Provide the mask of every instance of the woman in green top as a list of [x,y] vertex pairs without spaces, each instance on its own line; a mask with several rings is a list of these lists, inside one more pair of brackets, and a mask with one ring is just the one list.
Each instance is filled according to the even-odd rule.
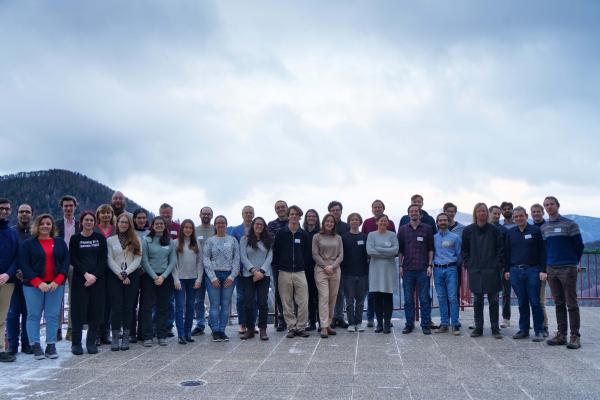
[[141,283],[142,297],[142,324],[144,343],[144,347],[151,347],[153,334],[152,323],[152,308],[156,306],[156,324],[158,344],[162,346],[166,346],[167,328],[166,322],[169,310],[170,300],[173,295],[174,283],[171,273],[177,262],[175,246],[171,239],[163,217],[155,217],[152,222],[150,233],[142,240],[142,265],[146,273],[142,277]]

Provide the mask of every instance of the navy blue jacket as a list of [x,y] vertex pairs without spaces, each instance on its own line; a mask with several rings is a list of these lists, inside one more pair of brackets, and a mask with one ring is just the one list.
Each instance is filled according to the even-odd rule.
[[[37,238],[31,238],[22,243],[19,249],[18,263],[23,273],[23,278],[25,286],[32,286],[30,281],[36,277],[41,279],[45,276],[46,260],[46,256],[41,244]],[[55,275],[63,274],[66,277],[68,273],[70,260],[67,246],[64,240],[59,237],[53,238],[54,244],[53,250]]]
[[542,272],[546,272],[546,248],[541,231],[536,225],[527,224],[523,232],[516,226],[508,230],[506,237],[505,247],[506,263],[504,271],[510,272],[510,266],[522,265],[539,266]]
[[9,227],[7,219],[0,221],[0,274],[8,274],[10,278],[9,282],[12,282],[16,272],[16,263],[18,254],[19,242],[18,235],[15,229]]
[[287,226],[278,232],[275,238],[273,246],[273,253],[272,268],[277,271],[294,272],[300,272],[304,271],[306,267],[310,265],[308,260],[313,256],[309,253],[312,247],[309,241],[309,236],[304,230],[300,228],[293,234]]

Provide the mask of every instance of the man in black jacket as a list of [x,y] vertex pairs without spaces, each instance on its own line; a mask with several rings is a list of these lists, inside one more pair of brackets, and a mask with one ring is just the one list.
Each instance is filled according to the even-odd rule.
[[504,245],[502,233],[494,226],[488,222],[488,207],[483,203],[479,203],[474,206],[473,217],[474,223],[466,227],[463,232],[461,252],[463,256],[464,264],[469,274],[469,286],[474,296],[474,309],[475,327],[470,337],[478,337],[483,335],[483,318],[484,294],[488,296],[490,322],[493,336],[498,339],[502,338],[499,325],[499,299],[498,295],[501,289],[501,273],[504,268]]
[[[309,332],[305,330],[308,318],[308,287],[304,271],[305,261],[310,255],[310,245],[307,234],[299,225],[300,218],[303,214],[302,210],[296,205],[291,205],[288,210],[288,225],[277,233],[274,239],[272,268],[278,272],[278,287],[283,307],[283,313],[288,330],[287,337],[292,339],[294,336],[309,337]],[[295,311],[295,303],[297,307],[297,315]]]

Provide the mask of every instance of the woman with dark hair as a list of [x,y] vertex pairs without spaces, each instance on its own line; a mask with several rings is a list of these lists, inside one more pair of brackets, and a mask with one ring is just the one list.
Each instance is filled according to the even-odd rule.
[[201,248],[197,241],[195,234],[195,227],[192,220],[186,219],[181,224],[175,244],[177,257],[177,264],[173,271],[173,275],[175,291],[175,319],[178,335],[178,340],[179,344],[186,344],[194,341],[191,337],[191,331],[193,324],[196,289],[199,289],[203,278],[203,268]]
[[[111,351],[129,350],[130,327],[132,322],[132,312],[139,289],[139,277],[138,270],[141,264],[142,255],[141,248],[141,243],[134,229],[132,217],[123,212],[117,219],[117,235],[107,238],[108,254],[108,265],[112,273],[108,273],[108,289],[112,303],[111,314],[112,341]],[[122,328],[122,342],[119,343]]]
[[103,320],[106,295],[107,244],[104,236],[94,230],[96,220],[93,212],[87,211],[81,214],[80,218],[81,232],[72,236],[69,243],[70,257],[70,262],[73,267],[73,273],[71,293],[72,299],[71,303],[72,309],[72,345],[71,350],[74,355],[83,355],[82,340],[82,333],[83,325],[87,323],[88,327],[86,339],[86,348],[89,354],[94,354],[98,353],[96,342],[99,325]]
[[377,230],[369,233],[367,237],[367,253],[370,257],[369,270],[369,291],[373,293],[373,303],[377,321],[376,333],[382,332],[387,334],[391,333],[391,319],[393,308],[393,294],[394,282],[398,279],[395,259],[399,250],[399,245],[398,240],[394,232],[387,230],[389,218],[384,214],[375,217],[377,225]]
[[[270,284],[272,253],[272,239],[266,228],[267,224],[262,217],[256,217],[251,224],[248,234],[241,239],[240,244],[240,257],[242,262],[243,268],[242,272],[244,285],[246,316],[252,316],[251,310],[255,308],[255,303],[258,303],[260,340],[269,340],[266,332],[268,313],[268,296]],[[247,329],[241,339],[246,340],[254,337],[255,331],[255,321],[251,318],[247,318],[245,325]]]
[[[101,204],[96,210],[95,218],[97,226],[93,228],[95,232],[99,233],[107,239],[116,234],[115,223],[115,214],[111,205],[107,204]],[[111,304],[107,288],[105,286],[105,295],[104,316],[99,325],[99,330],[97,340],[97,345],[106,344],[111,344],[110,335],[110,326]],[[106,286],[106,280],[104,280],[104,285]]]
[[[48,214],[41,214],[35,219],[31,231],[32,238],[25,241],[19,248],[19,266],[22,271],[24,284],[23,290],[28,312],[27,321],[27,331],[29,340],[35,359],[57,358],[56,343],[60,311],[64,293],[64,281],[69,269],[69,255],[67,246],[63,239],[56,237],[56,229],[53,218]],[[43,312],[46,325],[46,348],[44,353],[40,344],[40,323]]]
[[[142,333],[141,300],[141,294],[140,286],[141,278],[144,273],[144,268],[138,268],[134,273],[137,277],[138,283],[138,287],[133,301],[132,312],[132,322],[130,328],[130,337],[129,339],[131,343],[137,343],[138,340],[143,340]],[[141,242],[149,234],[148,213],[144,208],[139,208],[133,211],[133,217],[134,229],[140,241]]]
[[166,324],[169,310],[170,300],[173,295],[173,278],[171,273],[175,266],[177,261],[175,247],[172,241],[164,219],[160,217],[156,217],[152,220],[150,233],[142,240],[142,265],[146,273],[142,276],[141,283],[143,301],[142,302],[143,338],[145,347],[151,347],[153,335],[152,314],[152,308],[156,306],[156,324],[158,344],[166,347],[167,328]]
[[336,232],[336,224],[335,217],[331,214],[327,214],[323,217],[321,231],[313,237],[312,244],[312,256],[315,262],[314,278],[317,286],[319,297],[319,313],[321,334],[321,338],[326,338],[330,335],[335,335],[336,331],[330,327],[339,288],[341,274],[340,265],[343,259],[343,245],[341,237]]
[[226,233],[227,221],[224,216],[220,215],[215,218],[214,222],[216,234],[205,241],[203,252],[203,257],[206,287],[209,295],[210,303],[210,309],[209,316],[212,333],[212,340],[215,342],[228,341],[229,337],[225,333],[225,329],[227,325],[229,317],[229,308],[234,286],[234,281],[239,272],[240,262],[239,246],[236,239]]
[[[315,263],[312,257],[306,257],[305,274],[307,282],[309,298],[308,303],[309,324],[306,328],[307,331],[316,330],[316,325],[319,318],[318,309],[318,292],[315,280],[314,267],[315,269]],[[312,244],[312,239],[321,230],[319,214],[315,209],[310,209],[306,213],[304,219],[303,228],[307,233],[309,237],[308,243]]]

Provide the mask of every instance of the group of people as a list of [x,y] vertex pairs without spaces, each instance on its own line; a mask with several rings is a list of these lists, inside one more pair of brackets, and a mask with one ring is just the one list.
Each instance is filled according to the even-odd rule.
[[[276,219],[267,223],[263,217],[255,217],[253,206],[242,208],[242,224],[230,228],[224,215],[214,217],[211,207],[202,207],[198,226],[189,218],[180,223],[173,221],[173,208],[165,202],[150,222],[148,210],[126,211],[126,200],[121,192],[114,192],[110,203],[76,216],[77,198],[66,194],[59,201],[63,216],[58,221],[45,212],[33,218],[33,208],[27,204],[18,205],[16,227],[7,226],[12,208],[9,199],[0,199],[0,331],[6,328],[9,347],[0,353],[0,361],[14,361],[21,342],[21,352],[33,354],[36,359],[57,358],[56,341],[62,339],[61,315],[66,281],[69,292],[67,340],[72,341],[71,352],[76,355],[84,354],[82,329],[87,325],[85,348],[89,354],[97,353],[99,344],[110,344],[112,351],[128,350],[131,342],[143,341],[143,346],[166,345],[175,323],[179,344],[194,342],[193,336],[204,334],[206,293],[210,303],[208,323],[214,342],[230,340],[226,332],[234,287],[236,291],[240,339],[267,339],[268,297],[271,286],[275,295],[275,330],[287,332],[287,337],[306,337],[317,328],[322,339],[336,334],[336,327],[362,333],[365,298],[368,298],[367,326],[384,333],[391,333],[394,286],[398,282],[404,291],[405,335],[415,330],[415,296],[421,308],[420,326],[424,334],[451,332],[460,336],[459,305],[462,267],[468,271],[468,286],[473,295],[475,320],[471,337],[483,335],[484,295],[488,300],[492,336],[502,338],[500,328],[510,326],[510,292],[512,287],[519,301],[519,331],[512,337],[519,340],[530,336],[530,319],[533,315],[534,342],[549,336],[544,294],[546,281],[550,285],[556,308],[558,331],[547,344],[580,348],[579,317],[576,288],[577,270],[584,248],[577,223],[559,215],[559,202],[553,195],[530,207],[533,223],[529,223],[527,210],[505,201],[500,207],[477,203],[473,210],[473,224],[465,226],[456,221],[457,206],[447,202],[435,220],[423,208],[423,197],[415,194],[397,229],[385,213],[385,204],[379,199],[372,203],[372,216],[364,221],[360,214],[352,213],[342,222],[342,203],[332,200],[322,220],[315,209],[304,210],[279,199],[275,204]],[[433,278],[440,308],[440,326],[431,322],[430,282]],[[46,326],[45,351],[40,344],[40,324],[43,315]],[[503,324],[499,323],[499,293],[502,292]]]

